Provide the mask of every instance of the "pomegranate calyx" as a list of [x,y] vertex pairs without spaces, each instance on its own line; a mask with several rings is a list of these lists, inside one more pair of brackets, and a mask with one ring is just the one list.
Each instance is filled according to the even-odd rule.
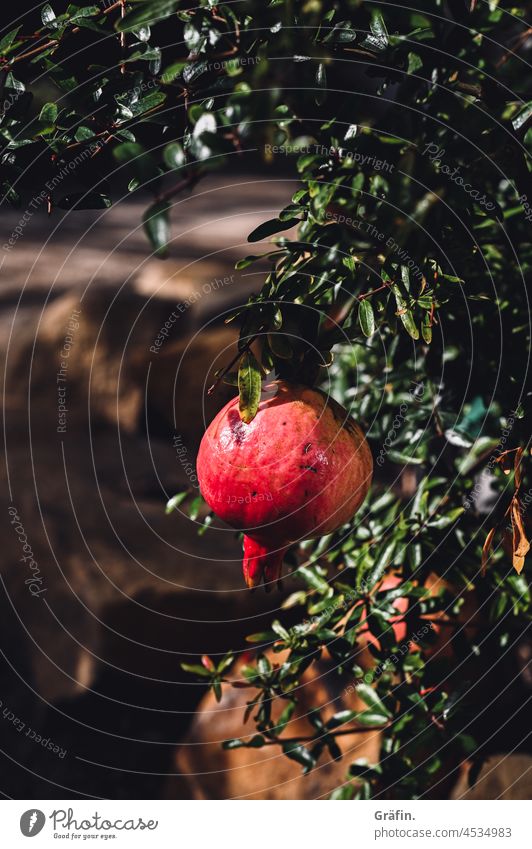
[[289,547],[279,548],[272,550],[266,545],[246,535],[243,542],[243,572],[246,585],[251,589],[258,586],[264,581],[266,591],[270,591],[272,583],[280,580],[284,555]]

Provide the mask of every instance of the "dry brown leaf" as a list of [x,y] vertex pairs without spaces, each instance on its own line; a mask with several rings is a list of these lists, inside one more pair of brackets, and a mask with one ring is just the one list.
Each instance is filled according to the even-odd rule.
[[511,515],[513,535],[513,553],[512,558],[513,566],[519,575],[523,568],[526,555],[530,549],[530,544],[526,536],[521,514],[520,505],[518,499],[514,496],[511,507]]

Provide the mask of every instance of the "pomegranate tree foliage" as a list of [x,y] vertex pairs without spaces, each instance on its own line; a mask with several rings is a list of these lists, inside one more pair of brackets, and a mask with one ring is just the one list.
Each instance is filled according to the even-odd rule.
[[[282,168],[298,180],[291,203],[250,235],[250,242],[275,239],[258,269],[266,267],[263,289],[237,314],[247,377],[240,382],[246,416],[255,415],[258,382],[269,372],[321,385],[348,407],[367,430],[376,465],[372,493],[352,524],[329,537],[302,544],[291,556],[299,582],[270,631],[254,636],[257,661],[237,672],[248,683],[255,732],[227,747],[276,745],[308,771],[321,759],[340,757],[337,738],[367,727],[383,728],[380,764],[346,763],[346,782],[333,797],[413,797],[441,792],[450,766],[482,751],[492,715],[503,726],[519,707],[493,692],[494,674],[501,691],[519,638],[528,623],[530,596],[525,566],[527,509],[532,498],[530,472],[529,306],[531,201],[529,160],[532,106],[527,97],[525,4],[426,0],[401,5],[357,0],[249,0],[231,3],[144,0],[86,6],[47,4],[2,36],[2,182],[4,203],[25,204],[39,186],[47,186],[49,209],[103,208],[128,192],[151,196],[143,220],[153,251],[164,257],[171,234],[170,207],[206,173],[239,160],[247,167]],[[308,716],[308,736],[299,740],[289,732],[303,671],[326,653],[332,659],[331,688],[355,687],[368,709],[328,714],[319,703]],[[220,694],[232,657],[194,667]],[[371,631],[373,669],[357,667],[361,632]],[[391,626],[398,594],[409,600],[402,640]],[[430,649],[436,637],[426,623],[445,616],[446,648]],[[458,617],[467,595],[478,608],[473,629],[463,627],[471,613]],[[382,577],[392,569],[401,579],[401,589],[383,588]],[[257,333],[263,344],[260,364],[247,350]],[[446,579],[439,593],[425,588],[433,574]],[[424,628],[417,651],[405,651],[406,642]],[[270,710],[283,702],[281,719]]]

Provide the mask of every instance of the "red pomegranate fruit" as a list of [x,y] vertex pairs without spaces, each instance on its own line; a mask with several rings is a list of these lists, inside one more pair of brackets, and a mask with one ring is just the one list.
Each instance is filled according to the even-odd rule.
[[204,434],[198,454],[197,471],[202,495],[213,511],[228,524],[245,533],[243,567],[245,580],[249,588],[279,579],[284,555],[289,546],[299,541],[332,532],[352,517],[363,502],[371,482],[373,465],[370,450],[363,433],[344,408],[320,391],[284,381],[276,381],[268,386],[269,399],[261,401],[256,417],[247,425],[240,419],[238,397],[229,402],[214,419]]

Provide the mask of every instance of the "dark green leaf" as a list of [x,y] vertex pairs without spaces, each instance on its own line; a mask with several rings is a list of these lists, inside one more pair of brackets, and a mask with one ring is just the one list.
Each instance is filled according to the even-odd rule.
[[44,105],[41,110],[39,116],[39,120],[45,123],[54,124],[57,118],[58,112],[58,108],[56,104],[52,102],[49,102]]
[[115,27],[119,32],[135,31],[141,26],[148,24],[154,24],[158,21],[172,14],[179,5],[179,0],[150,0],[150,2],[139,4],[140,8],[132,11],[116,22]]
[[177,169],[184,165],[186,161],[185,153],[181,145],[177,142],[172,142],[165,147],[163,153],[163,157],[166,165],[171,169]]
[[278,232],[290,229],[301,222],[299,219],[294,218],[283,222],[278,219],[273,219],[262,224],[252,231],[248,237],[248,242],[256,242],[266,238]]
[[77,129],[74,137],[76,141],[80,142],[92,139],[95,135],[94,131],[89,128],[85,126],[81,126]]
[[159,256],[164,258],[167,254],[167,248],[170,235],[169,203],[165,202],[156,202],[145,211],[143,218],[144,228],[153,250]]
[[17,35],[21,28],[21,26],[17,26],[0,39],[0,55],[5,56],[9,51],[9,49],[15,40]]
[[404,298],[398,285],[393,285],[392,290],[395,296],[397,306],[398,314],[405,328],[410,336],[415,340],[419,339],[419,331],[416,326],[412,312],[408,306],[405,298]]
[[294,742],[285,742],[282,746],[283,753],[289,758],[304,766],[304,773],[308,773],[315,765],[315,760],[307,749],[303,746]]
[[318,92],[315,97],[315,101],[317,105],[322,105],[325,101],[326,97],[327,83],[326,73],[324,64],[320,61],[316,74],[316,85],[318,89]]
[[373,308],[369,300],[370,299],[364,299],[360,302],[359,309],[359,321],[362,331],[366,337],[371,337],[375,331],[375,318]]

